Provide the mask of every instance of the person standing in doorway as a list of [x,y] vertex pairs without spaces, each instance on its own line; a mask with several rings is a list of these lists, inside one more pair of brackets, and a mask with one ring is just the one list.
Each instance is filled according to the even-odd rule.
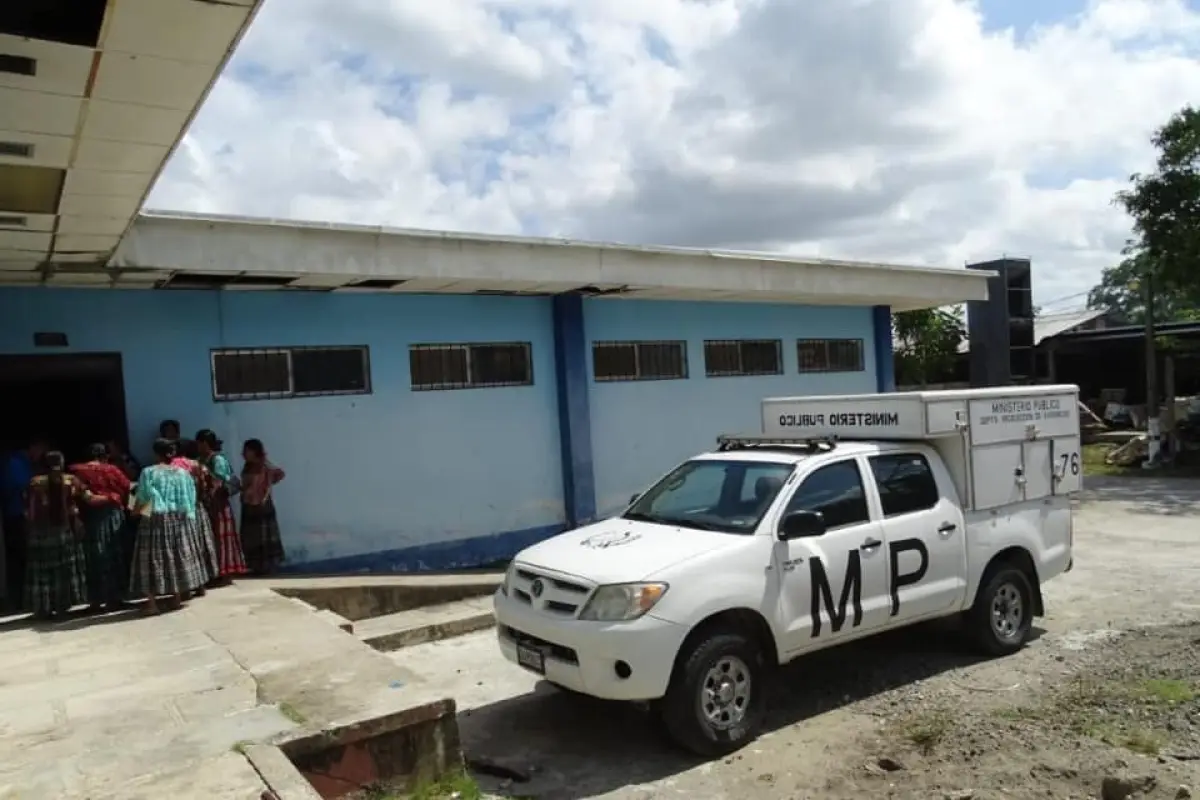
[[222,451],[222,442],[211,429],[201,429],[195,436],[201,464],[207,469],[212,479],[211,492],[207,498],[206,507],[216,539],[219,565],[219,573],[214,585],[227,585],[234,577],[246,574],[248,570],[243,550],[242,540],[238,532],[230,501],[231,497],[238,492],[239,486],[229,461]]
[[136,510],[141,517],[134,547],[131,592],[136,596],[146,596],[145,613],[152,615],[160,613],[158,597],[170,597],[172,607],[178,608],[193,591],[204,588],[207,578],[202,555],[197,549],[196,488],[191,475],[170,463],[176,454],[175,443],[161,438],[154,442],[155,464],[142,470],[135,494]]
[[44,439],[36,437],[30,440],[26,448],[10,454],[0,469],[0,504],[3,510],[3,520],[6,580],[5,605],[9,611],[15,612],[23,609],[25,590],[26,556],[28,537],[26,514],[25,493],[44,458],[47,448]]
[[122,603],[129,581],[126,529],[127,516],[126,511],[132,485],[122,470],[111,462],[106,445],[94,444],[89,447],[89,461],[70,466],[70,471],[95,500],[81,508],[84,537],[83,543],[86,566],[88,597],[91,611],[112,610]]
[[80,539],[82,533],[78,516],[79,504],[94,502],[94,498],[76,478],[64,472],[65,460],[61,452],[49,452],[44,455],[44,471],[32,478],[27,489],[27,555],[25,589],[25,606],[37,618],[47,618],[68,613],[73,606],[85,603],[87,598],[84,557]]
[[243,448],[244,464],[241,477],[241,534],[246,563],[253,575],[267,575],[275,571],[285,558],[273,497],[273,487],[285,478],[284,471],[270,462],[261,439],[250,439],[245,441]]

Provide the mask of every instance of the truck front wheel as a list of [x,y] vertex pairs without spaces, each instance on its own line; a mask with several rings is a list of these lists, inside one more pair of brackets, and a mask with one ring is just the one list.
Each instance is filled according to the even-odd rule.
[[666,695],[659,705],[663,724],[670,737],[681,746],[702,757],[715,758],[739,749],[756,736],[765,714],[767,669],[763,651],[755,639],[739,632],[712,632],[700,639],[682,659]]
[[1024,570],[1014,566],[1003,565],[991,575],[981,589],[969,614],[969,631],[985,654],[993,656],[1004,656],[1020,650],[1028,639],[1031,631],[1034,612],[1034,596],[1029,577]]

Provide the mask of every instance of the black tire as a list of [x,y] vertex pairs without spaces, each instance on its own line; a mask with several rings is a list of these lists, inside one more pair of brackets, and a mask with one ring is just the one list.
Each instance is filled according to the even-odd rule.
[[[769,673],[763,649],[753,637],[730,631],[714,631],[698,641],[678,666],[666,695],[657,706],[667,735],[678,745],[704,758],[716,758],[738,750],[757,736],[767,709],[767,685]],[[729,675],[727,685],[734,700],[728,707],[709,703],[706,709],[719,720],[715,724],[706,714],[702,696],[715,674]],[[740,696],[744,702],[739,706],[735,700]]]
[[1018,652],[1026,643],[1031,633],[1034,614],[1034,594],[1030,578],[1026,570],[1005,563],[985,578],[967,618],[968,632],[978,647],[985,655],[998,657]]

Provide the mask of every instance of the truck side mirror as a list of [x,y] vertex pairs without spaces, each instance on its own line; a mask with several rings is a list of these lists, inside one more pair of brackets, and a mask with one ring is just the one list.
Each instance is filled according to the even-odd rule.
[[786,515],[781,521],[777,535],[779,540],[786,541],[794,539],[816,537],[823,535],[827,528],[822,514],[814,511],[803,510],[792,512]]

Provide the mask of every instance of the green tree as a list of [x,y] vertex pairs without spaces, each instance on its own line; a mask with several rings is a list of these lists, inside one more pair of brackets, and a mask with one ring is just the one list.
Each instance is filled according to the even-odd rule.
[[[1153,136],[1152,141],[1158,152],[1155,168],[1151,173],[1132,175],[1129,189],[1118,193],[1116,200],[1133,219],[1134,238],[1123,262],[1113,270],[1126,269],[1126,275],[1114,275],[1109,282],[1114,289],[1122,284],[1121,279],[1138,273],[1153,276],[1155,293],[1163,293],[1176,299],[1179,303],[1193,307],[1200,298],[1200,110],[1189,106],[1174,114]],[[1156,301],[1154,317],[1157,321],[1159,309]]]
[[1150,261],[1148,254],[1143,251],[1130,253],[1116,266],[1103,270],[1100,282],[1089,292],[1087,304],[1089,308],[1113,312],[1123,316],[1129,324],[1143,324],[1146,318],[1144,283],[1145,276],[1150,273],[1156,280],[1154,296],[1154,322],[1188,321],[1200,318],[1197,305],[1188,294],[1173,286],[1158,284],[1159,272]]
[[926,385],[948,379],[953,367],[959,346],[965,337],[962,309],[957,307],[899,312],[893,316],[893,330],[896,364],[896,380],[899,385]]

